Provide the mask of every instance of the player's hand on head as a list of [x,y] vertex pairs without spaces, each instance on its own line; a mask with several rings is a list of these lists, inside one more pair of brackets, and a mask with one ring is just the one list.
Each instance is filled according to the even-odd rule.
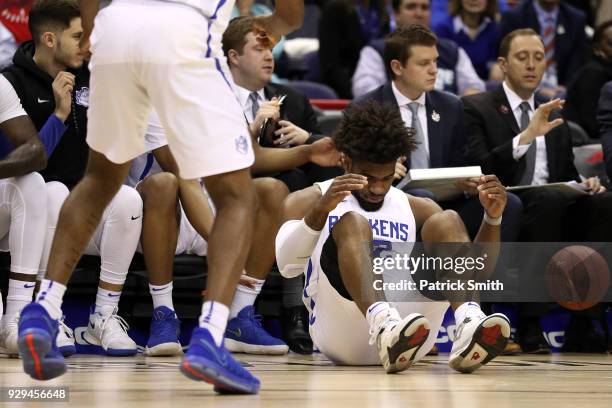
[[334,147],[330,137],[325,137],[309,145],[310,149],[310,162],[311,162],[323,167],[329,167],[338,166],[341,161],[341,154]]
[[54,113],[60,120],[65,121],[70,114],[72,106],[72,94],[75,84],[75,76],[71,73],[62,70],[56,77],[53,82],[52,87],[54,95],[55,105],[55,109]]
[[472,177],[474,178],[462,179],[457,181],[456,186],[464,192],[471,196],[476,196],[479,192],[477,188],[481,179],[477,177]]
[[308,132],[289,121],[285,120],[280,120],[279,122],[280,128],[275,131],[275,135],[279,137],[273,143],[278,146],[292,146],[303,145],[308,139],[310,135]]
[[506,189],[495,175],[484,175],[480,177],[477,189],[478,191],[479,199],[487,215],[491,218],[497,218],[501,217],[506,206],[507,198],[507,194]]
[[361,175],[349,173],[336,177],[327,191],[319,200],[317,205],[318,209],[324,212],[330,212],[335,209],[337,205],[354,191],[360,190],[366,187],[368,183],[366,177]]
[[394,180],[399,180],[403,179],[406,175],[407,173],[407,169],[404,164],[406,160],[406,156],[401,156],[397,159],[395,169]]

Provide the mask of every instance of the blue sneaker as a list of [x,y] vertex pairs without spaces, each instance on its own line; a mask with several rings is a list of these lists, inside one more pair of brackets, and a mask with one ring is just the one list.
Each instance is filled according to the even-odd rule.
[[166,306],[161,306],[153,310],[153,315],[150,327],[150,336],[145,349],[145,354],[149,356],[175,356],[183,354],[181,345],[178,339],[180,331],[180,322],[177,318],[175,312]]
[[39,380],[48,380],[60,376],[66,372],[66,364],[64,359],[58,349],[55,341],[58,331],[58,321],[52,319],[42,305],[35,303],[30,303],[22,310],[18,330],[18,345],[19,353],[23,360],[24,371],[32,377]]
[[260,381],[238,363],[223,345],[217,347],[209,331],[205,328],[197,327],[193,332],[188,350],[181,363],[180,370],[187,377],[197,381],[204,381],[213,385],[216,392],[224,394],[256,394],[260,387]]
[[272,336],[262,328],[259,316],[254,315],[254,306],[246,306],[239,312],[238,316],[229,320],[227,326],[225,334],[225,345],[229,351],[252,354],[283,355],[287,353],[289,349],[287,345],[281,340]]

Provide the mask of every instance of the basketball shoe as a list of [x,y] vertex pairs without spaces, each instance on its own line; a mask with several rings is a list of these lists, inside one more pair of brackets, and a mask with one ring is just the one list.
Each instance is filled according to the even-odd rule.
[[254,315],[254,306],[246,306],[240,311],[236,317],[229,320],[227,326],[225,333],[225,345],[229,351],[253,354],[282,355],[287,353],[289,348],[283,341],[270,335],[262,326],[260,320],[260,316]]
[[64,357],[68,357],[76,353],[74,334],[71,328],[66,325],[64,321],[64,315],[58,322],[59,323],[58,332],[56,339],[56,343],[60,352]]
[[21,312],[18,328],[18,345],[19,353],[22,358],[23,362],[24,371],[34,379],[43,380],[48,380],[60,376],[66,372],[66,364],[64,359],[58,349],[55,341],[58,330],[58,322],[50,317],[48,313],[43,306],[37,303],[29,303]]
[[18,355],[18,348],[17,344],[18,334],[18,325],[19,321],[20,313],[15,314],[11,316],[4,315],[0,322],[0,352],[10,355]]
[[508,319],[505,315],[498,313],[487,316],[483,313],[478,315],[466,317],[463,321],[458,324],[453,344],[450,355],[449,364],[450,367],[462,373],[471,373],[483,365],[486,364],[499,355],[503,353],[510,336],[510,324]]
[[98,312],[93,312],[93,307],[90,316],[89,323],[84,334],[84,339],[91,344],[101,346],[108,356],[131,356],[137,354],[137,345],[129,336],[127,332],[129,327],[125,320],[117,315],[118,307],[108,306],[102,306]]
[[150,335],[145,350],[145,354],[149,356],[174,356],[183,354],[181,345],[178,339],[180,331],[180,322],[177,318],[175,312],[166,306],[158,306],[153,312],[150,328]]
[[197,327],[193,331],[189,347],[181,363],[180,370],[187,377],[197,381],[204,381],[214,385],[214,390],[219,393],[228,394],[256,394],[261,386],[259,380],[246,370],[233,358],[231,354],[223,345],[217,346],[209,331],[205,328]]
[[430,331],[429,321],[422,315],[414,313],[402,319],[396,309],[391,308],[386,314],[382,312],[377,315],[373,324],[370,329],[370,345],[376,344],[381,362],[384,368],[387,373],[394,373],[403,371],[409,368],[413,363],[417,352],[427,339]]

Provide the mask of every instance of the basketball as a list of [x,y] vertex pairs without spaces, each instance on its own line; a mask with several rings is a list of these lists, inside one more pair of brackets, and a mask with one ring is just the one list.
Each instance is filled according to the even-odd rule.
[[590,247],[579,245],[573,245],[562,249],[555,253],[546,266],[545,273],[547,287],[554,300],[564,307],[571,310],[582,310],[587,309],[595,305],[604,297],[608,290],[610,281],[610,275],[608,266],[603,256]]

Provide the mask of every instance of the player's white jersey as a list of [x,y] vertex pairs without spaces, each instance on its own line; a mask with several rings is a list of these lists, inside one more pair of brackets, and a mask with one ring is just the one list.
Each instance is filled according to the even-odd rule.
[[[356,198],[352,194],[343,200],[329,215],[312,254],[306,268],[306,280],[304,292],[305,303],[310,310],[314,304],[313,298],[316,292],[317,282],[321,273],[320,258],[323,247],[330,234],[334,224],[347,212],[355,212],[368,219],[372,228],[374,246],[382,250],[389,248],[391,243],[406,243],[406,250],[411,249],[417,235],[415,219],[406,194],[395,187],[391,187],[385,197],[383,205],[379,210],[371,212],[365,211],[359,204]],[[316,184],[320,189],[323,195],[331,185],[334,179]]]

